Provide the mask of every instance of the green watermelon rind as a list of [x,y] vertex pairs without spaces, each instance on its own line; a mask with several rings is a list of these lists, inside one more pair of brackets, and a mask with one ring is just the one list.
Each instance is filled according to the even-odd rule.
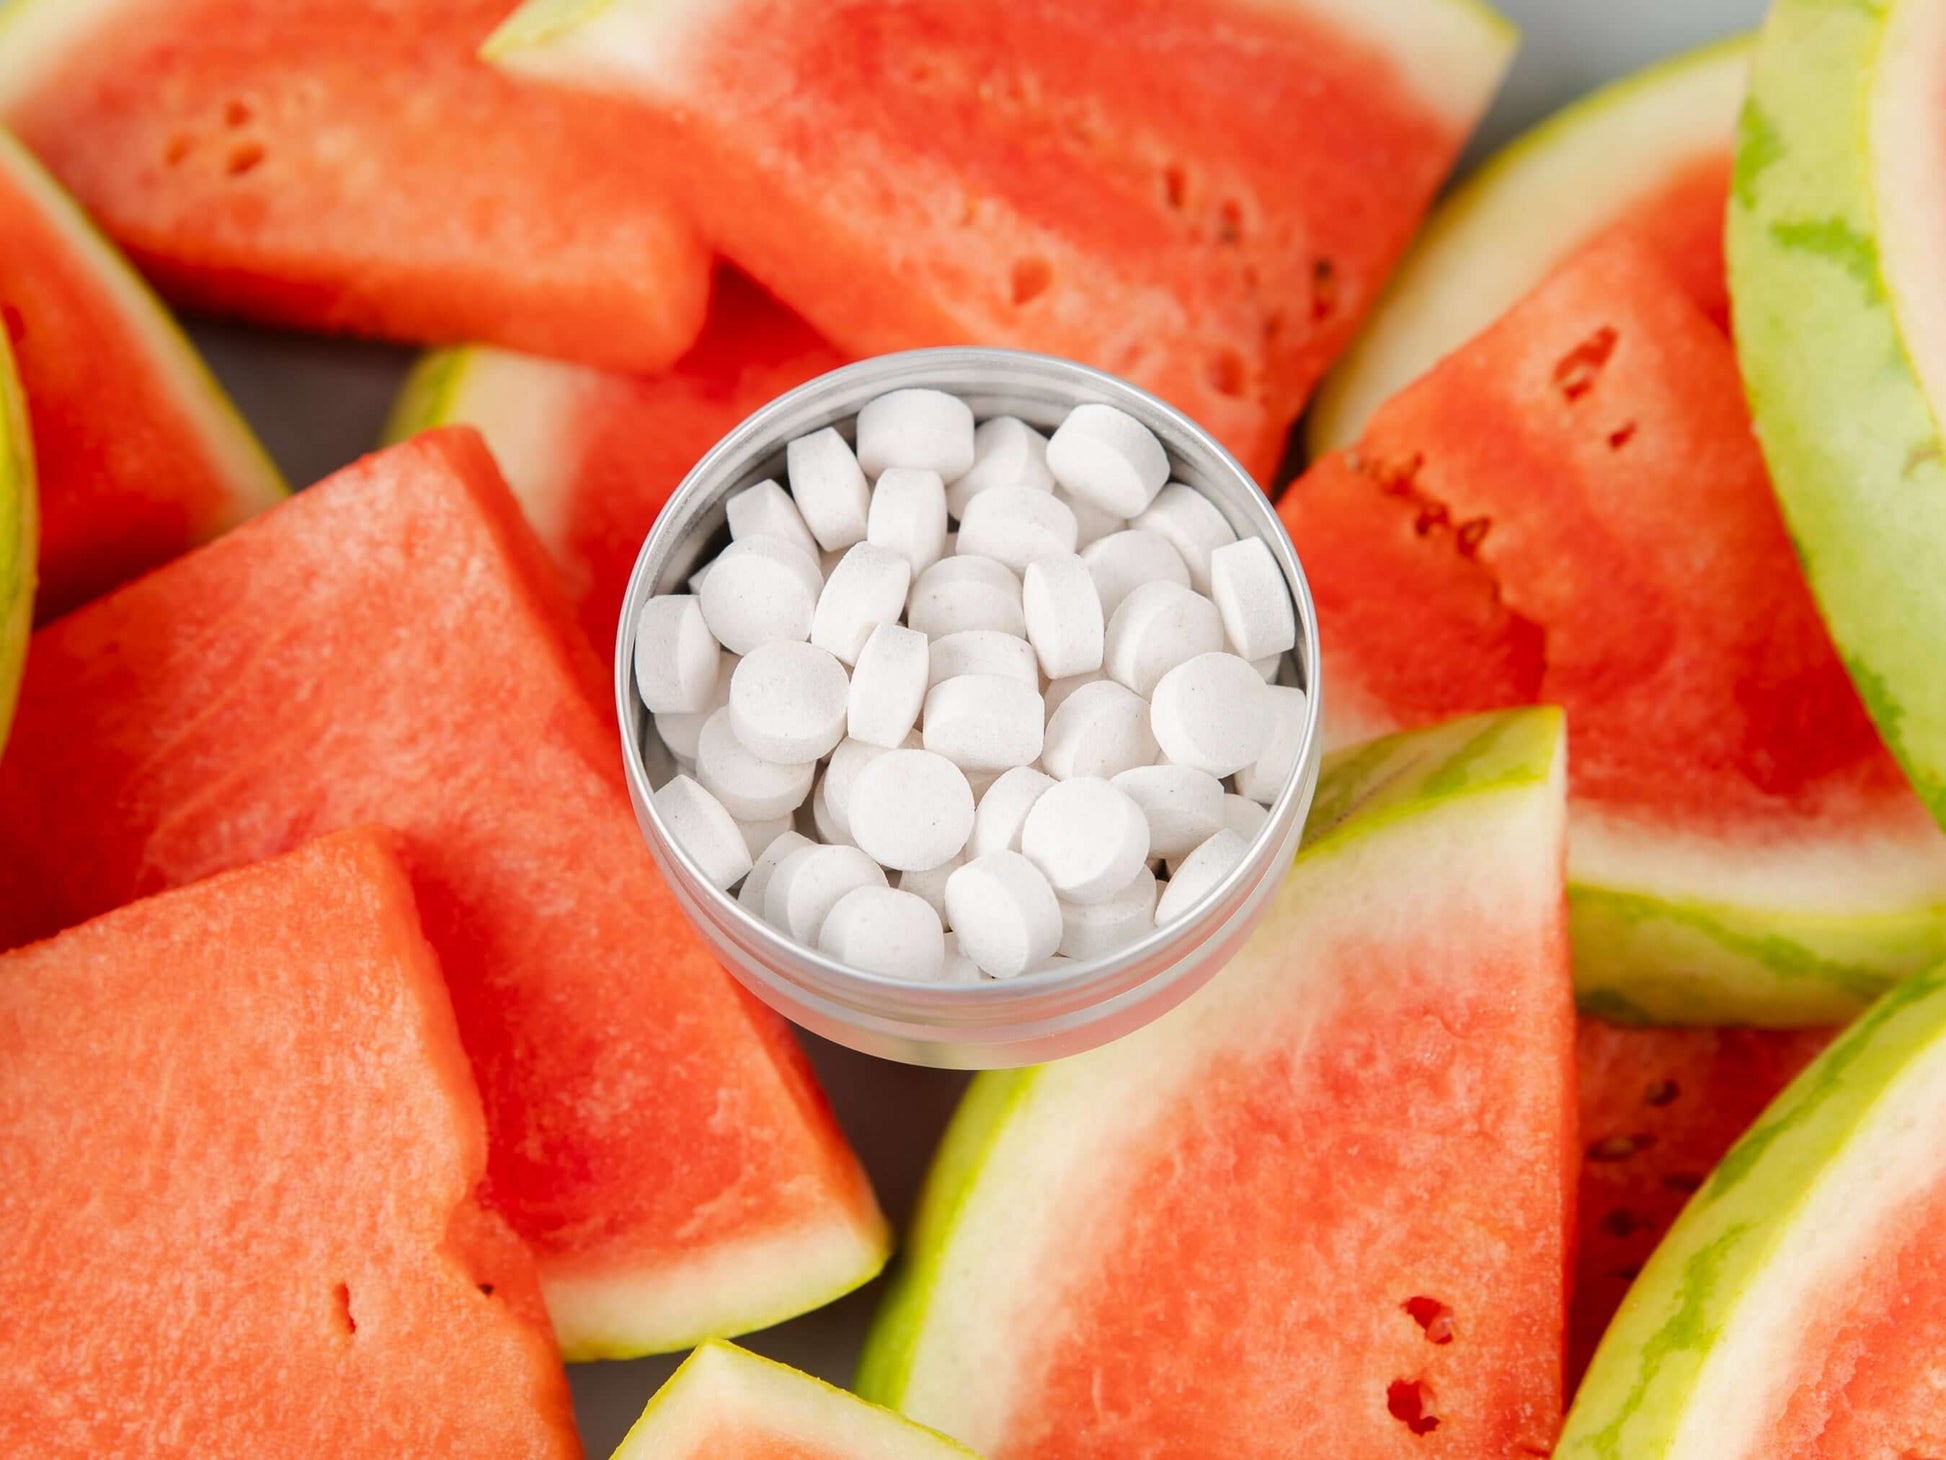
[[[1568,104],[1497,151],[1452,190],[1429,216],[1351,345],[1323,382],[1305,424],[1305,444],[1312,459],[1353,442],[1376,407],[1512,305],[1572,250],[1614,219],[1627,198],[1600,206],[1618,171],[1643,184],[1701,156],[1711,137],[1727,152],[1752,44],[1750,35],[1733,35],[1634,72]],[[1455,272],[1455,260],[1469,255],[1484,262],[1497,276],[1484,282]],[[1554,241],[1545,260],[1520,260],[1522,246],[1536,248],[1544,236]],[[1437,327],[1434,341],[1424,319],[1452,309],[1466,316]],[[1590,171],[1605,175],[1604,186],[1590,186]]]
[[463,394],[467,375],[475,361],[478,347],[458,346],[423,352],[407,373],[388,413],[378,444],[382,447],[396,444],[425,431],[454,421],[457,402]]
[[[1559,757],[1565,733],[1563,716],[1551,707],[1533,707],[1461,719],[1347,748],[1326,758],[1296,867],[1361,849],[1379,837],[1465,800],[1542,787],[1559,775]],[[919,1201],[912,1227],[864,1346],[855,1387],[860,1395],[889,1407],[901,1407],[934,1291],[939,1283],[954,1234],[1013,1115],[1024,1110],[1041,1083],[1060,1065],[980,1073],[971,1083],[938,1148]],[[1269,923],[1257,936],[1276,936]]]
[[38,544],[38,506],[32,448],[24,398],[20,390],[5,330],[0,329],[0,753],[4,751],[24,667],[31,630]]
[[1569,894],[1577,1005],[1582,1012],[1622,1023],[1803,1028],[1846,1021],[1899,980],[1946,955],[1946,908],[1926,904],[1879,914],[1817,915],[1653,896],[1570,881]]
[[[124,325],[139,344],[155,375],[168,383],[174,399],[218,473],[215,483],[223,492],[227,510],[201,525],[206,540],[287,498],[291,489],[171,312],[83,208],[11,132],[0,125],[0,168],[34,196],[44,216],[56,227],[105,295],[113,301]],[[0,51],[4,51],[6,12],[0,9]],[[30,8],[27,3],[16,3],[16,11]]]
[[[1717,1402],[1698,1395],[1705,1361],[1739,1308],[1765,1282],[1791,1282],[1792,1266],[1783,1247],[1827,1180],[1840,1180],[1838,1165],[1855,1139],[1867,1141],[1913,1116],[1898,1107],[1910,1076],[1939,1093],[1941,1076],[1932,1066],[1946,1067],[1946,964],[1936,964],[1891,989],[1800,1074],[1728,1153],[1665,1236],[1618,1311],[1584,1379],[1555,1453],[1555,1460],[1651,1460],[1677,1456],[1676,1437],[1691,1404]],[[1897,1177],[1914,1191],[1942,1173],[1935,1169],[1901,1170]],[[1920,1112],[1921,1129],[1936,1129],[1939,1114]]]
[[1946,465],[1938,422],[1908,350],[1884,272],[1868,132],[1881,43],[1894,7],[1884,1],[1777,0],[1761,33],[1738,142],[1726,246],[1739,359],[1767,462],[1806,574],[1865,705],[1934,817],[1946,825],[1946,678],[1938,674],[1937,625],[1946,621],[1946,581],[1938,571],[1946,538]]

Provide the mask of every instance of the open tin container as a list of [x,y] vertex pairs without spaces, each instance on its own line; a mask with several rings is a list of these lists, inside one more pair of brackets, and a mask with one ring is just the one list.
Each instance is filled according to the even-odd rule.
[[[970,347],[921,350],[879,357],[836,370],[778,398],[740,424],[694,467],[661,513],[638,557],[624,602],[615,660],[616,701],[629,790],[644,837],[682,907],[725,966],[756,996],[798,1024],[830,1040],[873,1055],[921,1065],[972,1069],[1017,1066],[1075,1054],[1131,1032],[1183,1001],[1231,957],[1266,910],[1295,855],[1317,783],[1321,752],[1318,636],[1313,601],[1290,539],[1259,486],[1210,435],[1174,408],[1116,377],[1065,360],[1006,350]],[[726,503],[733,494],[768,477],[784,483],[787,442],[831,425],[852,440],[855,414],[876,396],[914,386],[946,391],[965,399],[978,420],[1010,414],[1050,433],[1073,407],[1094,401],[1114,405],[1147,424],[1168,452],[1173,478],[1204,493],[1238,533],[1265,539],[1285,577],[1296,609],[1298,643],[1279,668],[1278,682],[1305,688],[1309,703],[1300,756],[1243,861],[1186,916],[1110,956],[1049,971],[969,984],[909,981],[856,971],[790,939],[714,886],[665,828],[650,798],[677,771],[633,685],[634,627],[645,601],[660,593],[685,591],[688,577],[728,542]]]

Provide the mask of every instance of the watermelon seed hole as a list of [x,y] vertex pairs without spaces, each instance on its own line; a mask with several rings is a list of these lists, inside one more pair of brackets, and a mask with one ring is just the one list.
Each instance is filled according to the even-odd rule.
[[1391,1415],[1405,1425],[1412,1434],[1423,1436],[1435,1430],[1441,1421],[1431,1411],[1433,1396],[1430,1388],[1422,1380],[1394,1380],[1387,1388],[1387,1406]]
[[1311,312],[1313,320],[1322,321],[1336,312],[1338,301],[1338,284],[1335,264],[1330,258],[1318,257],[1312,264],[1312,297]]
[[490,1282],[482,1282],[477,1285],[480,1292],[485,1296],[489,1298],[493,1296],[496,1290],[494,1284]]
[[260,143],[243,143],[233,149],[229,156],[226,168],[227,174],[232,177],[241,177],[256,169],[265,160],[266,150]]
[[1609,449],[1619,451],[1632,439],[1636,432],[1638,425],[1634,422],[1629,422],[1609,433],[1607,440]]
[[1705,1179],[1701,1173],[1689,1172],[1672,1172],[1664,1175],[1661,1182],[1666,1189],[1685,1195],[1692,1195],[1701,1188]]
[[1010,272],[1010,294],[1013,304],[1017,307],[1025,305],[1046,292],[1053,282],[1053,270],[1046,260],[1036,257],[1027,257],[1013,261]]
[[1180,212],[1186,205],[1188,190],[1187,177],[1182,165],[1172,163],[1162,170],[1161,176],[1164,201],[1169,208]]
[[1402,1305],[1405,1311],[1420,1327],[1429,1341],[1437,1346],[1450,1343],[1455,1335],[1452,1309],[1436,1299],[1424,1296],[1415,1296]]
[[1617,1238],[1627,1238],[1637,1231],[1647,1227],[1652,1224],[1626,1208],[1616,1208],[1607,1212],[1602,1218],[1601,1227],[1608,1234]]
[[1612,326],[1602,326],[1557,361],[1553,371],[1553,380],[1568,401],[1573,401],[1585,395],[1591,390],[1618,343],[1618,333]]
[[167,166],[176,167],[186,160],[194,146],[192,138],[185,134],[179,134],[170,140],[164,152],[164,161]]
[[245,125],[253,118],[253,112],[249,104],[239,99],[232,99],[225,106],[224,119],[227,126],[234,129]]
[[355,1335],[357,1331],[357,1324],[351,1308],[351,1297],[348,1284],[341,1282],[335,1286],[334,1294],[341,1320],[348,1335]]
[[1209,383],[1218,394],[1231,398],[1237,398],[1243,394],[1245,369],[1241,358],[1234,351],[1223,351],[1211,358],[1207,365],[1206,372]]
[[1650,1083],[1645,1089],[1643,1098],[1645,1103],[1653,1107],[1661,1108],[1672,1104],[1681,1095],[1680,1087],[1675,1080],[1663,1079]]
[[1227,199],[1219,206],[1217,218],[1217,236],[1220,243],[1227,245],[1235,245],[1241,241],[1244,229],[1243,214],[1240,204],[1233,199]]
[[1614,1135],[1602,1137],[1590,1145],[1587,1150],[1587,1158],[1592,1162],[1605,1163],[1626,1160],[1655,1145],[1655,1136],[1649,1132],[1630,1135]]

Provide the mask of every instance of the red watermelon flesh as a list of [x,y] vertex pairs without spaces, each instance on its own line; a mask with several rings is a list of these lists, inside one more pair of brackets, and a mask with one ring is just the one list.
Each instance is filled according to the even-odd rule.
[[578,1457],[569,1398],[530,1254],[475,1195],[487,1161],[483,1120],[445,990],[389,833],[354,829],[274,860],[152,898],[0,958],[0,1220],[0,1451],[34,1457],[342,1455]]
[[1653,252],[1657,260],[1705,314],[1727,335],[1729,328],[1729,301],[1724,255],[1724,223],[1730,185],[1731,153],[1727,137],[1721,153],[1694,160],[1662,180],[1659,185],[1634,199],[1605,233],[1610,236],[1624,233]]
[[230,527],[284,495],[276,473],[160,305],[27,152],[0,129],[0,309],[28,405],[40,493],[41,529],[36,617],[44,622]]
[[0,63],[0,112],[167,293],[190,307],[296,327],[437,343],[478,340],[619,369],[654,370],[677,358],[701,329],[708,288],[708,255],[659,192],[643,183],[638,132],[627,106],[524,90],[474,58],[479,45],[509,9],[506,0],[89,0],[24,0],[14,6]]
[[1577,1035],[1582,1152],[1574,1295],[1570,1312],[1569,1386],[1578,1382],[1613,1315],[1640,1268],[1694,1191],[1770,1102],[1833,1037],[1834,1029],[1767,1030],[1625,1026],[1583,1016]]
[[[1469,17],[1469,40],[1442,57],[1441,98],[1382,44],[1321,6],[1209,0],[1072,0],[1060,5],[969,6],[950,0],[724,0],[692,7],[632,57],[604,44],[586,69],[511,48],[495,52],[502,65],[631,93],[664,113],[656,164],[716,245],[852,355],[920,346],[970,342],[1032,349],[1099,365],[1150,388],[1204,423],[1267,482],[1290,424],[1327,364],[1343,347],[1447,171],[1497,81],[1505,43]],[[1399,25],[1453,23],[1434,4]]]
[[1946,1232],[1946,1185],[1938,1184],[1903,1203],[1872,1250],[1860,1255],[1860,1272],[1822,1294],[1823,1304],[1811,1317],[1796,1353],[1788,1400],[1765,1442],[1764,1460],[1851,1460],[1855,1457],[1886,1457],[1890,1460],[1927,1460],[1946,1452],[1946,1366],[1942,1366],[1938,1339],[1946,1330],[1946,1281],[1942,1281],[1942,1232]]
[[144,894],[280,852],[322,831],[375,820],[397,827],[484,1098],[492,1144],[486,1195],[536,1250],[558,1332],[569,1353],[641,1351],[776,1320],[865,1280],[883,1258],[881,1225],[868,1189],[788,1031],[717,968],[653,868],[628,806],[600,669],[570,625],[551,570],[475,434],[434,432],[358,464],[211,545],[44,629],[34,639],[14,739],[0,769],[0,945],[18,943]]
[[[1577,806],[1724,839],[1785,840],[1879,824],[1919,838],[1918,803],[1864,713],[1805,587],[1754,442],[1729,341],[1642,245],[1620,233],[1581,253],[1496,324],[1385,405],[1352,451],[1327,457],[1288,490],[1279,508],[1303,556],[1317,602],[1339,736],[1496,704],[1542,700],[1567,707],[1576,741],[1571,773]],[[1412,582],[1410,596],[1372,592],[1374,582]]]
[[727,432],[776,396],[846,362],[841,355],[739,272],[720,270],[705,331],[686,356],[667,372],[637,376],[600,372],[478,347],[440,354],[422,364],[389,431],[395,438],[447,422],[475,425],[487,439],[535,531],[561,570],[577,615],[599,654],[611,655],[628,579],[653,521],[688,471]]

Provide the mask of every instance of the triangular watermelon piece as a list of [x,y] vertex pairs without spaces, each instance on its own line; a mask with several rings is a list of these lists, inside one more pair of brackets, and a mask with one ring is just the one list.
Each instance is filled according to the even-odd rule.
[[945,1437],[793,1369],[723,1342],[701,1345],[654,1396],[611,1460],[977,1460],[973,1453]]
[[1634,1285],[1587,1372],[1554,1456],[1563,1460],[1928,1460],[1946,1447],[1946,1140],[1946,963],[1909,977],[1854,1022],[1768,1107],[1691,1200]]
[[1645,1020],[1809,1025],[1845,1018],[1888,982],[1946,951],[1946,845],[1861,708],[1802,580],[1757,451],[1729,341],[1647,249],[1620,234],[1584,251],[1494,325],[1380,409],[1353,450],[1323,458],[1280,502],[1318,602],[1329,735],[1342,739],[1476,709],[1541,700],[1566,707],[1574,731],[1572,860],[1578,985],[1586,1008]]
[[43,623],[218,534],[284,497],[285,488],[264,452],[159,302],[64,192],[13,137],[0,127],[0,307],[28,401],[40,491],[41,529],[36,617]]
[[611,655],[627,583],[653,520],[689,470],[723,435],[772,398],[846,362],[842,356],[744,276],[727,268],[719,273],[705,330],[691,351],[665,373],[625,376],[478,346],[431,353],[416,368],[399,398],[386,434],[393,442],[444,424],[469,424],[481,431],[540,540],[560,568],[582,626],[602,656]]
[[15,0],[0,23],[0,119],[10,123],[165,292],[188,307],[296,327],[438,344],[480,341],[627,370],[658,369],[680,356],[703,325],[710,256],[638,167],[642,139],[629,107],[519,89],[474,56],[508,8],[507,0],[78,0]]
[[1833,1037],[1830,1029],[1772,1030],[1626,1026],[1586,1017],[1579,1021],[1577,1056],[1582,1156],[1573,1298],[1570,1314],[1569,1387],[1577,1384],[1624,1294],[1683,1207],[1728,1150],[1779,1092]]
[[488,54],[525,77],[637,98],[656,119],[641,165],[667,181],[714,243],[849,354],[958,343],[1017,346],[1085,361],[1145,385],[1212,429],[1266,483],[1306,394],[1351,334],[1495,89],[1515,42],[1511,28],[1473,0],[1405,0],[1380,6],[1323,0],[1071,0],[1059,5],[968,6],[956,0],[706,0],[674,6],[655,0],[533,0],[495,37]]
[[1154,1024],[1097,1051],[1036,1069],[978,1076],[940,1149],[900,1271],[866,1347],[859,1390],[990,1455],[1013,1457],[1500,1457],[1547,1454],[1559,1419],[1574,1148],[1573,1031],[1563,894],[1564,734],[1558,712],[1535,710],[1465,720],[1343,753],[1326,764],[1303,850],[1264,923],[1212,983]]
[[0,1225],[0,1451],[17,1456],[423,1455],[570,1460],[579,1455],[569,1398],[530,1254],[476,1196],[487,1161],[482,1115],[446,992],[390,834],[356,829],[279,858],[126,907],[0,960]]
[[482,1091],[492,1143],[486,1195],[535,1249],[561,1344],[576,1357],[675,1348],[715,1334],[767,1325],[866,1281],[884,1260],[885,1236],[869,1190],[787,1029],[717,967],[654,869],[628,806],[601,671],[570,624],[551,569],[474,432],[431,433],[352,467],[212,544],[43,629],[33,641],[14,742],[0,766],[0,946],[23,941],[148,892],[279,852],[321,831],[377,820],[398,829]]

